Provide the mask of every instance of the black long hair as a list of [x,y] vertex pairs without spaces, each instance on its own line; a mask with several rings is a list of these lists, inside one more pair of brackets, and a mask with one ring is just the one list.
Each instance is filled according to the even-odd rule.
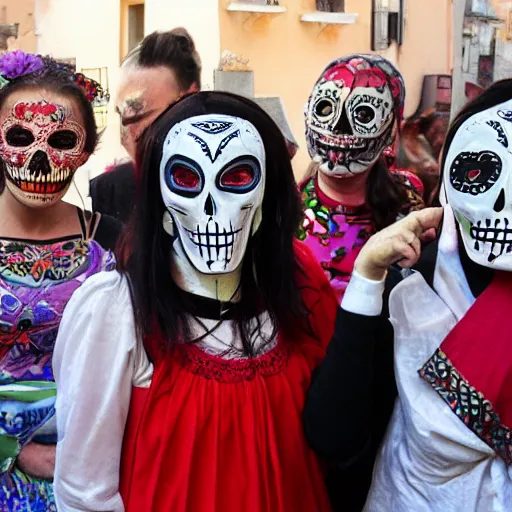
[[[0,90],[0,110],[11,95],[17,91],[27,89],[46,90],[62,96],[75,103],[83,118],[86,137],[84,151],[92,155],[98,143],[98,132],[91,100],[87,98],[86,93],[77,83],[77,75],[72,66],[57,61],[50,57],[41,57],[44,63],[44,67],[36,72],[10,80],[6,86]],[[3,159],[0,163],[0,193],[2,193],[5,186],[5,175]],[[95,84],[99,94],[100,84]]]
[[161,196],[159,172],[165,138],[174,125],[191,117],[208,114],[225,114],[245,119],[254,125],[263,140],[266,156],[266,181],[262,210],[263,218],[257,233],[250,239],[243,263],[241,282],[241,302],[236,308],[235,322],[241,336],[245,355],[253,356],[251,321],[257,311],[264,309],[269,313],[275,335],[278,329],[291,327],[298,317],[303,318],[307,316],[296,279],[300,269],[294,253],[293,240],[301,215],[300,201],[285,141],[278,127],[266,113],[252,101],[232,94],[217,92],[201,92],[186,97],[167,109],[146,131],[139,142],[137,156],[140,180],[137,200],[129,228],[119,251],[119,271],[129,278],[138,334],[144,336],[155,331],[155,323],[170,346],[190,339],[190,330],[188,325],[189,311],[171,274],[171,237],[164,231],[162,223],[165,207]]
[[506,102],[512,99],[512,79],[506,79],[494,83],[482,93],[463,107],[449,126],[441,155],[440,177],[439,184],[434,200],[434,206],[440,205],[440,194],[446,160],[451,144],[458,131],[465,122],[474,115]]

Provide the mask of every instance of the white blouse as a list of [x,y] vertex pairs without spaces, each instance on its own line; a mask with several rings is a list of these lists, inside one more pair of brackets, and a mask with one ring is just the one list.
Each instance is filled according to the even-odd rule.
[[[153,369],[141,342],[137,339],[128,281],[116,272],[102,272],[88,279],[73,295],[64,312],[53,356],[53,368],[58,390],[56,408],[58,438],[54,489],[59,512],[93,512],[102,511],[125,512],[119,491],[119,473],[123,436],[130,402],[132,386],[145,388],[150,386]],[[197,346],[207,353],[230,359],[242,357],[242,346],[232,321],[195,318],[190,321],[191,335],[198,340]],[[267,352],[275,346],[272,326],[267,312],[263,312],[255,322],[260,326],[251,340],[258,355]]]
[[88,279],[73,295],[64,312],[54,350],[53,367],[58,390],[56,406],[58,437],[54,490],[59,512],[91,512],[102,511],[125,512],[119,490],[119,478],[121,451],[125,425],[129,408],[132,386],[149,387],[153,369],[141,344],[137,342],[128,282],[116,272],[102,272]]
[[[465,425],[428,383],[421,378],[418,372],[434,353],[474,301],[459,259],[455,222],[450,208],[446,206],[434,278],[435,292],[417,272],[407,278],[394,289],[390,298],[390,319],[394,329],[395,373],[399,396],[375,467],[373,481],[364,512],[512,512],[512,469],[482,440]],[[378,315],[382,306],[376,298],[382,295],[383,283],[368,280],[356,274],[348,287],[342,306],[352,312],[370,316]]]

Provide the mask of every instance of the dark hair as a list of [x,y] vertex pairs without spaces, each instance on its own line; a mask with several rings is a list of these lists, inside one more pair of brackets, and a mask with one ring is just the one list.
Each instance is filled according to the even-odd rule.
[[166,67],[174,73],[182,91],[188,91],[192,85],[196,84],[201,88],[201,61],[192,38],[186,29],[180,27],[166,32],[154,32],[144,38],[142,42],[130,52],[124,60],[122,64],[134,64],[143,68]]
[[381,157],[375,164],[368,175],[366,193],[366,199],[372,213],[376,228],[378,230],[384,229],[395,222],[398,216],[406,210],[408,205],[408,199],[405,187],[398,182],[393,176]]
[[439,185],[433,202],[435,206],[440,204],[440,198],[439,198],[444,171],[443,171],[450,146],[456,134],[463,124],[470,118],[476,114],[506,102],[512,99],[512,79],[505,79],[495,83],[488,88],[482,93],[463,107],[450,125],[446,137],[442,152],[441,160]]
[[301,218],[300,201],[285,141],[278,127],[260,107],[250,100],[232,94],[217,92],[202,92],[188,96],[167,109],[144,133],[139,144],[136,160],[141,166],[139,189],[134,213],[125,239],[119,251],[119,270],[128,277],[131,287],[137,331],[142,336],[154,331],[155,321],[171,347],[180,340],[190,340],[187,307],[171,275],[170,254],[172,239],[163,229],[162,220],[166,210],[161,197],[159,172],[164,140],[174,125],[188,118],[208,114],[225,114],[242,118],[252,123],[262,137],[266,155],[266,183],[262,208],[263,218],[257,233],[250,239],[242,266],[241,289],[241,300],[234,319],[241,335],[245,354],[250,356],[255,354],[251,341],[254,335],[250,320],[263,307],[269,313],[274,330],[291,328],[293,319],[307,317],[296,280],[299,267],[293,247],[295,234]]
[[[37,72],[21,76],[10,80],[8,84],[0,90],[0,110],[9,97],[17,91],[25,89],[46,89],[62,96],[75,103],[78,107],[83,118],[86,135],[84,150],[88,153],[92,154],[96,148],[98,141],[97,127],[94,112],[91,102],[87,97],[85,92],[76,82],[77,75],[71,65],[58,62],[50,57],[43,57],[45,66]],[[5,179],[3,165],[0,168],[0,193],[2,193],[5,185]]]

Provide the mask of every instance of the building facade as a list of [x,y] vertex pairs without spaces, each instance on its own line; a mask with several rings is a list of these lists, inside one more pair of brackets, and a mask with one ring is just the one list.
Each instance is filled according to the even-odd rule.
[[[120,60],[145,35],[154,30],[164,30],[179,26],[186,27],[194,38],[203,62],[203,88],[214,88],[213,73],[223,51],[227,50],[247,58],[254,73],[255,96],[277,96],[282,98],[291,128],[301,148],[294,162],[297,177],[302,175],[308,163],[303,134],[303,107],[316,80],[327,63],[338,57],[353,53],[377,51],[395,63],[403,73],[407,88],[406,115],[414,113],[419,105],[424,75],[451,73],[451,0],[262,0],[87,0],[4,0],[7,22],[20,22],[20,38],[10,41],[11,46],[52,55],[57,58],[74,60],[78,70],[87,70],[115,95]],[[106,126],[97,155],[88,163],[80,188],[85,187],[88,178],[101,172],[107,164],[125,156],[119,142],[119,122],[111,104],[105,121]]]

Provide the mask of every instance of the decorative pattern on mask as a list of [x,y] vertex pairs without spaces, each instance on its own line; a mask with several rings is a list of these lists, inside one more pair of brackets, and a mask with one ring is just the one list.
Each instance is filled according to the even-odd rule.
[[402,77],[392,64],[381,57],[373,55],[355,55],[332,62],[326,69],[315,86],[306,107],[306,136],[310,157],[320,165],[320,170],[326,174],[342,177],[364,172],[374,164],[387,146],[393,142],[394,136],[395,121],[402,118],[405,89]]
[[476,114],[463,123],[452,140],[445,161],[444,180],[447,199],[460,226],[465,248],[470,258],[478,264],[500,270],[512,270],[512,206],[510,198],[512,194],[512,156],[509,150],[509,142],[512,136],[512,124],[500,120],[507,120],[508,113],[512,112],[512,100],[504,104]]
[[246,120],[224,115],[204,115],[185,120],[172,128],[164,143],[161,165],[160,183],[163,201],[177,229],[177,235],[187,257],[198,271],[205,274],[226,273],[233,271],[242,263],[249,237],[259,227],[265,182],[265,153],[262,139],[254,126]]
[[11,114],[0,127],[0,141],[6,172],[7,184],[20,200],[32,203],[50,203],[61,198],[69,185],[75,172],[87,159],[89,155],[84,152],[86,134],[84,128],[79,124],[68,119],[64,107],[42,101],[33,103],[18,102],[14,107]]

